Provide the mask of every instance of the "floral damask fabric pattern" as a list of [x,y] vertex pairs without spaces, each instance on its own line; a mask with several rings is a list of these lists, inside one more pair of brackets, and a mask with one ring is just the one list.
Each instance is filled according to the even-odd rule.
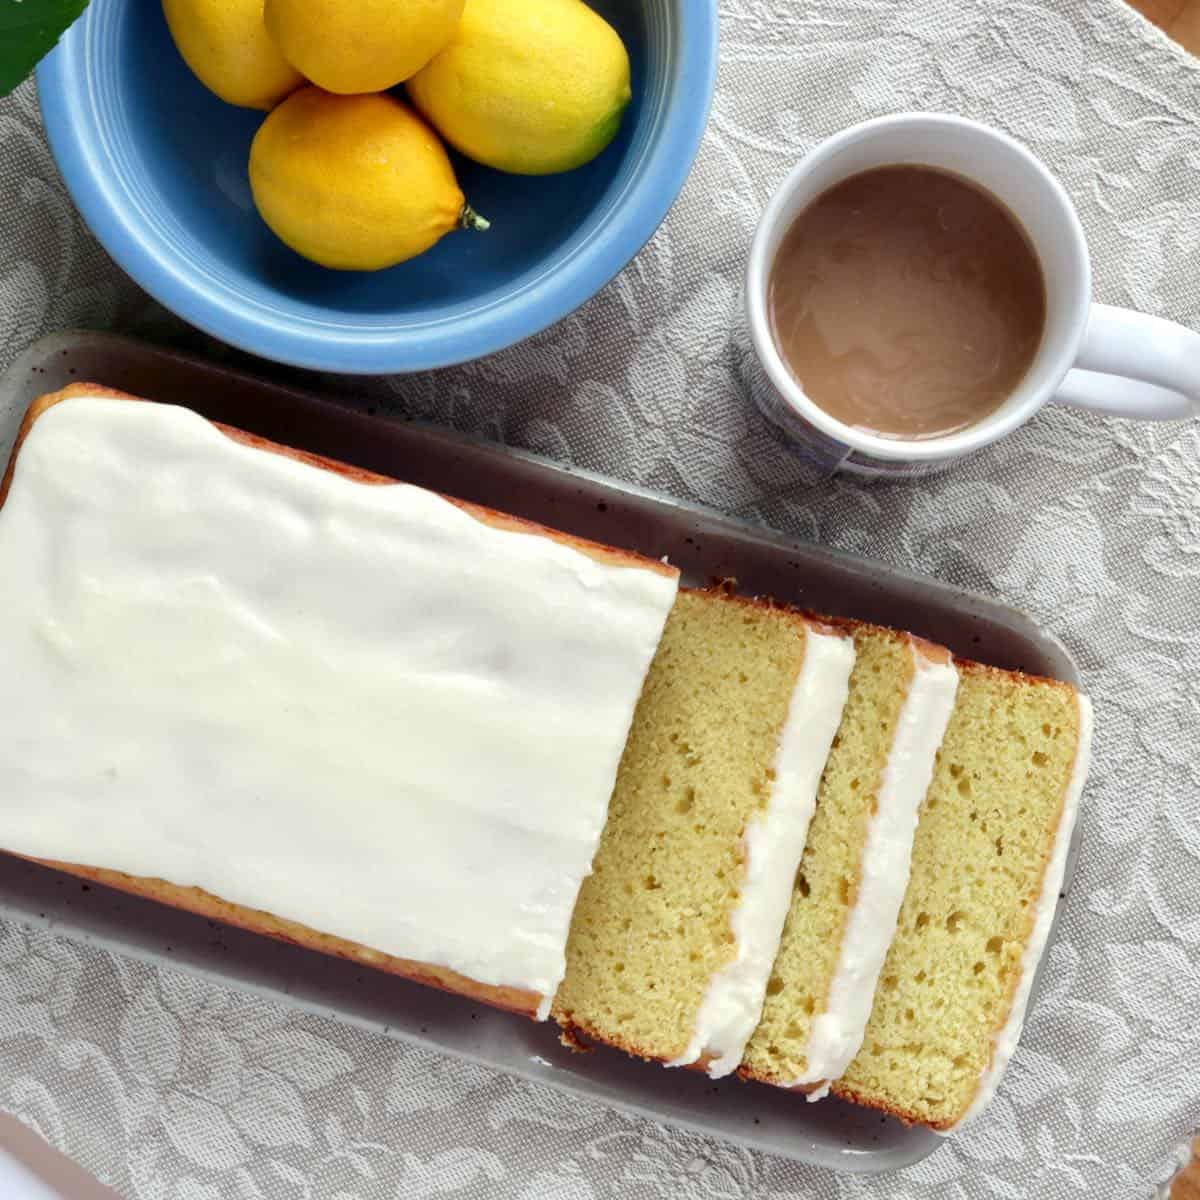
[[[430,375],[368,381],[302,378],[381,415],[431,419],[1006,599],[1058,634],[1080,663],[1098,708],[1097,757],[1085,801],[1079,870],[1021,1047],[991,1112],[920,1165],[881,1180],[835,1176],[661,1126],[321,1017],[0,921],[0,1102],[133,1200],[379,1200],[450,1196],[555,1200],[751,1200],[962,1200],[988,1197],[1123,1200],[1149,1195],[1200,1116],[1200,437],[1196,423],[1141,426],[1053,407],[1010,440],[939,477],[892,487],[813,477],[759,418],[738,290],[756,216],[783,174],[814,141],[853,121],[907,108],[956,111],[1004,127],[1046,158],[1076,199],[1094,250],[1097,298],[1200,325],[1200,67],[1115,0],[722,0],[722,64],[712,120],[694,172],[669,220],[633,263],[588,306],[528,343],[476,364]],[[64,327],[116,328],[228,354],[181,327],[141,294],[100,251],[73,210],[47,150],[31,85],[0,106],[0,368],[41,333]]]

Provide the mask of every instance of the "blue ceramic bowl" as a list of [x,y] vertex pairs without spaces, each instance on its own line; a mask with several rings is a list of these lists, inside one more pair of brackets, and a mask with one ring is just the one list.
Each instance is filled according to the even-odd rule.
[[460,182],[471,204],[493,222],[489,234],[452,234],[426,255],[390,270],[367,275],[327,271],[300,258],[275,239],[253,209],[247,174],[248,149],[264,114],[224,105],[195,79],[172,44],[158,0],[96,0],[38,71],[39,96],[50,143],[68,187],[87,222],[116,261],[153,296],[194,325],[240,348],[278,361],[321,370],[367,374],[415,371],[465,361],[505,348],[559,320],[597,292],[632,258],[659,225],[683,185],[703,135],[714,85],[718,38],[716,0],[590,0],[618,30],[631,53],[634,97],[616,141],[591,164],[564,175],[536,178],[511,177],[456,158]]

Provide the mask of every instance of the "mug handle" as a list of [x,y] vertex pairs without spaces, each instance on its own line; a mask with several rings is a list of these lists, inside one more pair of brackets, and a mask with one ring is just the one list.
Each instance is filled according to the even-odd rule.
[[1200,416],[1200,334],[1168,320],[1106,305],[1094,304],[1075,368],[1068,372],[1053,401],[1108,414],[1146,420],[1175,420]]

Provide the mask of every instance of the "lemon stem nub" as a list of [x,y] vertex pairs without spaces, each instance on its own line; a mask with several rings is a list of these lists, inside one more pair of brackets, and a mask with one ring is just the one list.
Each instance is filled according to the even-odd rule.
[[473,210],[473,208],[468,204],[463,207],[460,219],[461,228],[477,232],[487,231],[492,223]]

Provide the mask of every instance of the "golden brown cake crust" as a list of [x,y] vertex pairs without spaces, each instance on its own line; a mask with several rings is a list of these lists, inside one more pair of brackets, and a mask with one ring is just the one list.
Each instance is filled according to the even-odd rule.
[[[133,877],[119,872],[48,860],[30,859],[67,874],[276,939],[397,975],[531,1018],[536,1017],[540,996],[521,989],[480,983],[443,967],[394,957],[274,915],[229,903],[198,888],[180,886],[156,879]],[[676,568],[639,555],[582,539],[473,504],[444,497],[469,514],[497,528],[545,536],[606,563],[651,569],[665,575],[678,576]],[[134,401],[140,398],[92,383],[78,383],[35,400],[27,411],[0,488],[0,507],[6,500],[21,447],[38,418],[57,403],[82,396]],[[395,480],[310,453],[283,446],[233,428],[213,423],[223,434],[244,445],[297,460],[363,484],[378,485],[395,484]]]
[[129,876],[121,872],[34,858],[28,860],[83,879],[232,926],[438,988],[527,1017],[535,1018],[540,999],[535,993],[515,988],[482,984],[447,968],[391,956],[354,942],[324,933],[269,913],[230,903],[197,888],[179,886],[157,879]]
[[[568,1017],[555,1010],[552,1015],[560,1027],[560,1044],[575,1053],[586,1054],[595,1052],[593,1043],[615,1049],[648,1063],[657,1063],[668,1067],[672,1061],[666,1054],[655,1054],[618,1035],[609,1035],[593,1029],[583,1020],[573,1016]],[[683,1070],[706,1073],[714,1057],[711,1053],[704,1052],[696,1061],[682,1065]]]

